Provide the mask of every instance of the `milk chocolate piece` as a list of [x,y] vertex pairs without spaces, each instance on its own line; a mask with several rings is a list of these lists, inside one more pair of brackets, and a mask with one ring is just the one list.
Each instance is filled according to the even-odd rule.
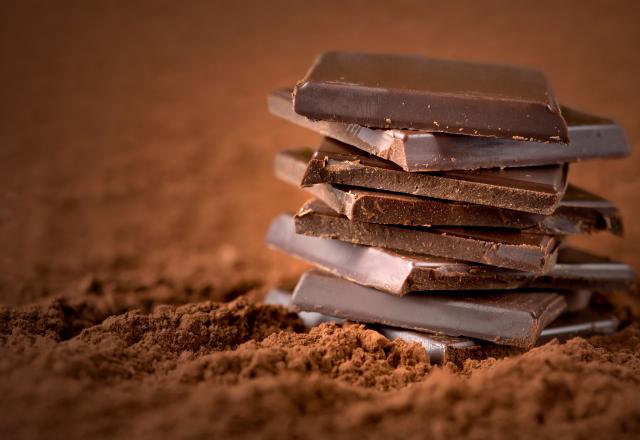
[[310,263],[333,274],[366,286],[398,295],[416,291],[453,290],[481,290],[526,288],[547,289],[590,289],[600,292],[629,291],[635,287],[635,272],[627,265],[571,248],[560,248],[557,263],[548,274],[540,276],[527,272],[504,269],[483,265],[395,251],[374,247],[353,244],[342,241],[296,234],[293,216],[284,213],[273,220],[266,238],[267,244]]
[[580,112],[563,106],[562,113],[567,123],[571,140],[569,144],[548,144],[507,139],[484,138],[398,129],[384,130],[339,122],[313,121],[294,112],[292,89],[280,89],[270,94],[268,100],[269,109],[272,114],[309,129],[351,145],[369,153],[397,164],[405,171],[416,172],[458,170],[469,170],[488,168],[534,166],[582,161],[591,159],[625,157],[631,152],[623,129],[612,120]]
[[513,66],[430,59],[409,55],[373,54],[329,52],[319,56],[304,78],[298,82],[294,91],[294,111],[313,120],[337,121],[381,128],[416,129],[465,135],[547,142],[569,142],[568,132],[558,104],[544,74],[534,69]]
[[542,214],[552,214],[558,206],[567,186],[567,165],[555,165],[535,167],[465,171],[452,171],[433,173],[407,173],[395,164],[367,154],[347,145],[326,137],[310,160],[301,185],[308,186],[320,183],[326,183],[381,190],[496,207]]
[[[304,188],[336,212],[345,215],[352,220],[384,224],[395,224],[411,226],[456,226],[513,228],[532,233],[555,234],[577,234],[608,230],[617,235],[622,235],[623,230],[620,212],[612,203],[586,191],[570,185],[555,212],[548,216],[480,205],[449,201],[410,195],[321,183]],[[312,153],[309,149],[282,151],[275,156],[275,173],[277,177],[288,183],[299,186]]]
[[562,295],[552,292],[474,292],[439,295],[411,294],[401,298],[366,287],[317,271],[309,271],[302,276],[293,294],[292,303],[297,310],[316,312],[364,323],[376,323],[415,330],[446,334],[450,336],[465,336],[493,342],[500,345],[510,345],[528,348],[534,345],[542,329],[560,315],[567,305]]
[[319,237],[336,239],[357,244],[380,247],[414,253],[475,262],[500,267],[538,273],[545,273],[552,269],[556,259],[559,241],[556,237],[539,234],[529,234],[507,230],[447,228],[423,228],[388,225],[351,221],[344,216],[338,214],[317,200],[311,200],[304,205],[295,217],[295,233]]

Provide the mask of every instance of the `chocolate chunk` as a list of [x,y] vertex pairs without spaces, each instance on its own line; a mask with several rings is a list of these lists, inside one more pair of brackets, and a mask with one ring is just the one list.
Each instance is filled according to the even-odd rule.
[[631,152],[623,129],[611,120],[587,114],[562,106],[562,113],[567,123],[571,140],[569,144],[557,145],[504,139],[484,138],[406,130],[383,130],[339,122],[313,121],[294,112],[291,88],[274,91],[268,98],[269,111],[273,114],[301,126],[356,147],[371,154],[395,163],[406,171],[415,172],[457,170],[472,170],[481,168],[534,166],[581,161],[599,158],[625,157]]
[[411,294],[401,298],[366,287],[317,271],[309,271],[302,276],[293,294],[292,303],[297,310],[316,312],[364,323],[376,323],[415,330],[440,333],[452,336],[464,336],[490,341],[500,345],[511,345],[527,348],[534,345],[542,329],[560,315],[567,305],[562,295],[552,292],[475,292],[431,295],[421,294]]
[[416,291],[451,290],[473,290],[529,288],[544,289],[589,289],[601,292],[628,291],[635,287],[635,272],[627,265],[571,248],[560,248],[557,263],[548,274],[540,276],[527,272],[504,269],[489,266],[395,251],[379,248],[352,244],[342,241],[296,234],[292,215],[283,214],[273,220],[266,239],[269,245],[315,265],[333,274],[366,286],[398,295]]
[[310,160],[302,182],[303,186],[326,183],[381,190],[496,207],[542,214],[552,214],[558,206],[567,186],[567,165],[552,165],[548,166],[466,171],[452,171],[433,173],[407,173],[396,165],[329,138],[325,138]]
[[558,104],[544,74],[536,70],[522,67],[427,59],[420,56],[329,52],[319,56],[306,76],[296,85],[294,92],[294,108],[297,113],[314,120],[337,121],[381,128],[419,129],[437,132],[545,142],[569,142],[568,132]]
[[388,225],[351,221],[344,216],[338,214],[317,200],[313,200],[306,203],[295,216],[295,233],[325,238],[331,238],[358,244],[381,247],[408,252],[449,258],[538,273],[543,273],[552,269],[556,259],[559,241],[556,237],[539,234],[529,234],[507,230],[447,228],[424,228]]
[[[384,224],[394,224],[412,226],[463,226],[513,228],[532,233],[555,234],[577,234],[608,230],[617,235],[622,235],[623,230],[620,212],[612,203],[586,191],[570,185],[555,212],[548,216],[481,205],[449,201],[410,195],[320,183],[304,189],[337,212],[345,215],[352,220]],[[275,157],[275,173],[277,177],[288,183],[299,186],[312,153],[308,148],[294,151],[281,151]]]

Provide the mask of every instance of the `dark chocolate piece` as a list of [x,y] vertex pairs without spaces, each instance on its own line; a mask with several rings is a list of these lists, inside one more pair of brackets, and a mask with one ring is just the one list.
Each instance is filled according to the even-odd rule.
[[[521,349],[496,345],[466,338],[452,337],[408,330],[385,326],[372,327],[390,340],[400,339],[410,342],[418,342],[425,348],[432,364],[445,364],[451,362],[459,366],[463,366],[465,359],[484,359],[488,357],[503,357],[515,354],[522,353]],[[542,330],[535,345],[541,345],[554,338],[563,341],[579,336],[585,337],[597,334],[609,334],[615,332],[619,325],[619,321],[615,316],[607,315],[591,310],[586,310],[576,313],[564,314],[558,318]]]
[[[466,359],[484,359],[488,357],[502,357],[522,352],[522,349],[508,346],[492,344],[487,342],[460,337],[455,337],[438,334],[421,332],[375,324],[369,326],[391,340],[402,339],[408,342],[416,342],[421,344],[429,356],[430,364],[443,364],[451,362],[461,367]],[[567,313],[566,308],[564,313],[541,331],[535,345],[540,345],[552,339],[567,340],[573,337],[580,336],[586,337],[595,334],[607,334],[615,332],[619,325],[619,320],[614,316],[601,313],[594,310],[584,310],[574,313]],[[311,328],[325,322],[334,322],[341,323],[345,320],[314,312],[298,312],[306,327]],[[291,307],[291,293],[280,289],[271,289],[264,298],[265,303]]]
[[560,315],[567,305],[562,295],[552,292],[518,292],[482,293],[474,292],[439,295],[411,294],[401,298],[366,287],[317,271],[309,271],[302,276],[293,294],[292,303],[297,310],[316,312],[364,323],[376,323],[415,330],[440,333],[452,336],[465,336],[490,341],[500,345],[511,345],[527,348],[534,345],[542,329]]
[[353,244],[342,241],[296,234],[293,216],[284,213],[273,220],[267,236],[267,244],[319,267],[333,274],[366,286],[398,295],[416,291],[453,290],[483,290],[529,288],[544,289],[584,289],[602,292],[629,291],[635,287],[635,272],[627,265],[571,248],[560,248],[557,263],[548,274],[540,276],[531,273],[477,264],[388,250],[387,249]]
[[562,113],[567,123],[571,140],[569,144],[548,144],[504,139],[484,138],[398,129],[384,130],[339,122],[313,121],[294,112],[292,89],[280,89],[270,94],[268,101],[270,113],[301,126],[356,147],[371,154],[396,163],[405,171],[418,172],[510,167],[534,166],[582,161],[591,159],[625,157],[631,152],[623,129],[612,120],[587,114],[562,106]]
[[[610,202],[586,191],[570,185],[555,212],[548,216],[480,205],[410,195],[321,183],[304,188],[336,212],[345,215],[352,220],[384,224],[395,224],[411,226],[448,226],[513,228],[532,233],[554,234],[558,235],[588,233],[604,230],[608,230],[617,235],[623,235],[622,222],[619,210]],[[281,151],[275,157],[275,175],[285,182],[299,186],[312,153],[308,148],[294,151]]]
[[395,164],[367,154],[347,145],[326,137],[310,160],[301,185],[308,186],[320,183],[326,183],[381,190],[414,195],[483,205],[542,214],[552,214],[558,206],[567,186],[567,165],[555,165],[535,167],[465,171],[452,171],[433,173],[407,173]]
[[329,52],[319,56],[307,74],[296,86],[294,93],[294,108],[297,113],[314,120],[337,121],[381,128],[420,129],[435,132],[546,142],[569,142],[567,127],[550,86],[544,74],[534,69],[513,66],[430,59],[409,55],[375,54]]
[[559,241],[556,237],[539,234],[527,234],[510,230],[446,228],[423,228],[387,225],[352,221],[344,216],[338,214],[317,200],[313,200],[306,203],[295,216],[295,233],[325,238],[331,238],[358,244],[381,247],[408,252],[474,262],[500,267],[538,273],[545,273],[552,269],[556,259]]

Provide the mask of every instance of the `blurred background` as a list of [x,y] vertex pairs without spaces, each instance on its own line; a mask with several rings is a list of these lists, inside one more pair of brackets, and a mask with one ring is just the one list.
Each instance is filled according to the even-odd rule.
[[[307,70],[317,53],[330,49],[416,53],[428,56],[529,65],[546,71],[561,102],[581,110],[616,119],[626,130],[633,149],[640,145],[639,107],[640,103],[640,3],[633,1],[594,2],[432,1],[215,2],[211,1],[3,1],[0,16],[0,245],[0,303],[26,303],[101,276],[142,280],[185,280],[262,285],[294,277],[304,266],[264,247],[263,238],[270,219],[281,211],[295,211],[306,198],[300,191],[274,180],[271,171],[272,156],[279,148],[316,145],[320,137],[268,115],[265,96],[274,88],[293,85]],[[574,240],[584,247],[624,260],[640,271],[640,202],[640,156],[635,152],[629,159],[572,165],[569,180],[614,201],[623,211],[627,233],[623,240],[604,234]]]

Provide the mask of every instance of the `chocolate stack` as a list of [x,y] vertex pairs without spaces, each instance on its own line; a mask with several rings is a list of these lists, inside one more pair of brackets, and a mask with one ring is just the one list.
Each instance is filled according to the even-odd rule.
[[[294,216],[283,214],[273,221],[267,239],[268,244],[318,266],[301,277],[290,302],[298,310],[370,324],[389,337],[422,341],[433,363],[485,354],[506,347],[527,349],[546,338],[596,331],[614,331],[618,323],[613,317],[599,315],[588,308],[590,293],[630,290],[636,278],[629,266],[571,248],[564,242],[568,235],[606,231],[620,236],[623,230],[619,210],[608,201],[567,183],[568,163],[597,158],[623,157],[630,152],[623,130],[613,121],[559,106],[543,73],[528,68],[427,59],[415,56],[332,53],[322,54],[294,90],[278,90],[269,96],[270,113],[326,136],[316,150],[281,151],[275,159],[276,177],[307,190],[313,197]],[[288,303],[287,293],[273,291],[267,300]]]

